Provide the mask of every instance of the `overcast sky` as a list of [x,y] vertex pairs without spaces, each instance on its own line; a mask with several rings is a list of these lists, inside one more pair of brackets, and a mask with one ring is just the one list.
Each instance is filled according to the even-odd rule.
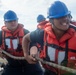
[[[16,12],[19,19],[19,23],[25,24],[24,25],[24,27],[29,30],[31,31],[36,29],[37,23],[36,19],[39,14],[43,14],[46,18],[47,16],[47,10],[50,4],[54,1],[56,0],[0,0],[0,29],[1,27],[4,23],[3,18],[4,13],[9,10],[12,10]],[[59,1],[63,1],[67,6],[71,12],[74,20],[76,20],[76,0],[61,0]]]

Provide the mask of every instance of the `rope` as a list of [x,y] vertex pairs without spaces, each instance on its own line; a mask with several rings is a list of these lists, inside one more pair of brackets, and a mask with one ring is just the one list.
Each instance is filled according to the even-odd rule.
[[70,69],[72,68],[62,66],[54,63],[45,61],[40,58],[36,57],[35,56],[36,59],[44,64],[46,64],[53,67],[63,70],[64,70],[71,73],[75,73],[76,75],[76,70],[74,69]]
[[[76,70],[74,69],[70,69],[72,68],[62,66],[51,62],[45,61],[42,59],[38,57],[34,57],[37,58],[35,59],[43,63],[44,64],[46,64],[53,67],[63,70],[68,72],[75,73],[76,75]],[[25,58],[23,57],[17,57],[10,54],[3,50],[2,49],[2,53],[3,53],[8,56],[14,59],[21,60],[25,60]]]
[[24,57],[20,57],[14,56],[3,50],[2,49],[2,53],[14,59],[21,60],[25,60],[25,58]]

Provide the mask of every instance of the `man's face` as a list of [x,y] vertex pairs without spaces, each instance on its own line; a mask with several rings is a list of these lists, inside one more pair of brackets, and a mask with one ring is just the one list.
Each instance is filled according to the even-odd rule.
[[66,31],[69,27],[70,23],[70,19],[69,16],[65,16],[60,18],[54,19],[53,18],[53,23],[54,25],[52,26],[56,28],[54,29],[63,30],[61,31]]
[[5,22],[6,27],[10,30],[12,31],[16,30],[16,29],[18,25],[18,21],[14,20],[15,21],[11,21]]

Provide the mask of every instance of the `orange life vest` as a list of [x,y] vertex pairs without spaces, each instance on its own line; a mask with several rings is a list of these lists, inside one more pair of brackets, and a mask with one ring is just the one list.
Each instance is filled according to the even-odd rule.
[[[37,28],[42,29],[44,29],[46,27],[51,25],[52,24],[48,21],[44,21],[40,22],[37,26]],[[39,50],[40,52],[41,48],[40,44],[37,43],[38,50]]]
[[[43,49],[40,54],[40,57],[46,60],[57,64],[62,65],[64,64],[65,60],[67,60],[66,63],[67,64],[63,66],[65,66],[70,67],[74,69],[76,69],[76,40],[75,42],[76,38],[76,33],[75,29],[71,28],[69,28],[69,29],[62,37],[59,41],[57,40],[55,35],[54,34],[52,30],[52,26],[50,25],[51,26],[47,26],[44,31],[44,45]],[[66,75],[70,74],[70,73],[63,71],[53,67],[46,65],[43,64],[44,68],[48,69],[57,73],[58,74],[62,75]],[[73,75],[72,73],[71,75]]]
[[40,22],[37,26],[37,28],[42,29],[44,29],[46,24],[51,23],[48,21],[44,21]]
[[76,27],[76,21],[71,21],[71,24],[74,24]]
[[13,33],[9,30],[8,30],[6,26],[3,26],[2,29],[2,44],[1,48],[4,50],[5,50],[9,53],[15,56],[23,56],[22,45],[22,39],[24,35],[24,30],[23,25],[19,24],[18,27],[14,33]]

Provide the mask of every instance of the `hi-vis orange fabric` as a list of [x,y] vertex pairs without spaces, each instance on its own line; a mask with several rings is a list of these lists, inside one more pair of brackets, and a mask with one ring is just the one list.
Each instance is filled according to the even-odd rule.
[[37,26],[37,28],[42,29],[44,29],[46,24],[51,23],[48,21],[44,21],[40,22]]
[[2,47],[0,47],[4,50],[5,50],[11,54],[15,56],[23,56],[23,53],[21,45],[22,47],[22,39],[24,35],[24,31],[23,26],[22,24],[19,24],[18,27],[14,33],[13,33],[9,30],[8,30],[6,26],[3,26],[2,29]]
[[71,24],[74,24],[76,27],[76,21],[71,21]]
[[[66,48],[66,42],[68,39],[68,56],[67,54],[68,58],[67,67],[70,67],[76,69],[76,40],[75,42],[76,38],[76,33],[75,29],[71,28],[69,28],[69,30],[62,36],[60,40],[57,40],[55,35],[52,30],[52,26],[50,24],[48,27],[48,24],[44,30],[44,47],[40,54],[40,57],[47,60],[47,59],[52,62],[60,65],[63,64],[65,65],[64,61],[63,61],[65,57],[65,54],[66,50],[65,52]],[[51,67],[47,65],[43,65],[44,67],[59,74],[60,75],[68,75],[69,74],[70,75],[70,73],[65,72],[55,68]],[[71,75],[73,75],[72,73]]]
[[[44,29],[47,25],[51,25],[49,21],[43,20],[45,21],[40,22],[37,26],[38,29]],[[41,48],[40,44],[37,43],[38,50],[41,50]],[[42,54],[41,53],[41,55],[42,55]]]

